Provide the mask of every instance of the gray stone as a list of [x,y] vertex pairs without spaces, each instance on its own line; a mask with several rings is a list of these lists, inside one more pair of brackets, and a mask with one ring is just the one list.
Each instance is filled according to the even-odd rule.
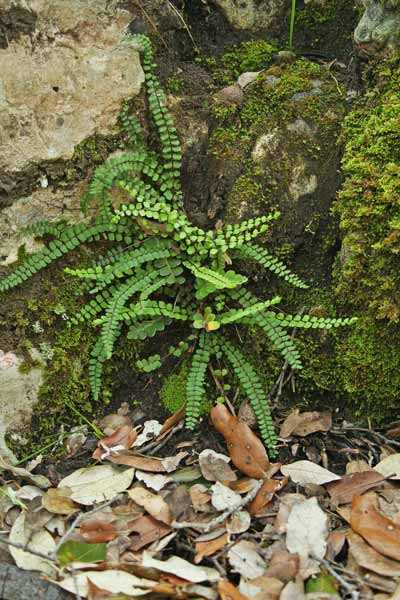
[[118,0],[31,0],[27,3],[23,0],[3,0],[3,11],[17,5],[29,8],[36,16],[35,31],[31,33],[22,33],[10,42],[7,48],[0,50],[0,137],[2,141],[0,148],[0,172],[14,173],[23,171],[42,162],[71,159],[76,145],[95,133],[105,135],[113,132],[122,101],[137,94],[144,79],[138,53],[121,41],[131,17],[126,11],[117,8]]
[[365,11],[354,32],[354,40],[366,54],[372,54],[386,50],[390,51],[400,46],[400,0],[363,0]]
[[275,30],[280,29],[283,20],[290,10],[290,0],[213,0],[214,4],[218,6],[232,26],[237,29],[247,30]]
[[[21,431],[29,425],[33,410],[38,398],[38,392],[42,382],[42,374],[41,369],[35,368],[26,373],[21,373],[19,369],[22,361],[15,353],[11,352],[6,353],[0,350],[0,453],[15,462],[15,457],[7,447],[5,441],[5,434],[9,431]],[[32,355],[36,357],[40,356],[39,351],[32,350]],[[18,440],[23,442],[23,439],[18,436]]]

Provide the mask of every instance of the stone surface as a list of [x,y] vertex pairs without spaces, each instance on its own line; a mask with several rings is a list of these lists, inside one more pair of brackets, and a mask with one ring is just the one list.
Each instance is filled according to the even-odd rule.
[[[42,383],[42,374],[41,369],[36,368],[32,369],[27,373],[21,373],[18,368],[23,361],[12,352],[5,353],[0,349],[0,453],[15,461],[15,457],[7,447],[5,441],[5,434],[10,430],[16,430],[21,431],[29,425],[33,409],[37,401],[38,391]],[[41,355],[36,351],[32,351],[32,355],[36,357]]]
[[11,40],[6,48],[0,50],[0,137],[2,141],[0,149],[0,191],[7,189],[7,177],[47,161],[66,160],[72,157],[75,146],[95,133],[105,135],[112,133],[123,100],[137,94],[144,79],[137,52],[120,42],[132,17],[125,11],[118,9],[116,0],[32,0],[27,3],[23,0],[3,0],[2,15],[14,9],[29,9],[32,17],[30,22],[34,30],[30,32],[27,23],[17,37],[10,34]]
[[365,11],[354,32],[354,39],[364,52],[371,54],[385,50],[391,50],[400,47],[400,0],[363,0]]
[[290,9],[290,0],[213,0],[214,4],[220,8],[227,19],[234,28],[239,29],[262,30],[276,30],[280,28],[283,19],[288,13]]

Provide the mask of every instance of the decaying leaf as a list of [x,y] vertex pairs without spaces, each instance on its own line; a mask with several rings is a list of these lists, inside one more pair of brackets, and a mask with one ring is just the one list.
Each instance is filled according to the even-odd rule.
[[71,499],[79,504],[88,505],[109,500],[125,490],[131,485],[134,474],[134,469],[129,469],[121,471],[110,465],[102,465],[79,469],[68,476],[61,480],[58,487],[67,487],[72,490]]
[[61,545],[57,553],[58,560],[61,566],[65,566],[76,561],[78,562],[91,563],[101,562],[106,559],[107,549],[107,545],[104,543],[90,543],[70,540]]
[[360,567],[367,569],[381,575],[395,578],[400,577],[400,562],[394,560],[386,557],[365,542],[363,538],[353,531],[349,531],[347,538],[349,545],[349,550],[351,553],[353,558]]
[[226,525],[227,531],[232,535],[236,535],[244,532],[248,530],[251,524],[251,516],[247,510],[236,510],[232,515],[228,521]]
[[162,435],[168,432],[179,422],[185,417],[186,411],[186,402],[178,411],[166,419],[160,431],[159,437],[160,436],[164,436]]
[[282,497],[278,510],[278,514],[276,518],[274,526],[275,530],[278,534],[282,534],[286,532],[287,524],[290,513],[294,506],[302,502],[306,499],[304,495],[300,494],[287,494]]
[[47,478],[42,475],[37,475],[33,474],[25,468],[20,467],[16,467],[7,461],[4,457],[0,455],[0,470],[8,471],[12,473],[17,477],[23,480],[29,481],[31,483],[43,489],[51,488],[51,483]]
[[77,511],[79,507],[70,498],[72,491],[70,488],[61,487],[48,489],[42,497],[42,506],[48,511],[55,514],[70,515]]
[[94,452],[92,456],[95,460],[103,460],[108,456],[131,448],[137,438],[137,431],[130,425],[125,424],[109,436],[99,440],[97,449]]
[[251,600],[278,600],[280,596],[284,584],[277,579],[264,575],[247,581],[242,579],[238,590]]
[[117,535],[117,531],[115,527],[110,523],[108,523],[99,519],[92,519],[81,523],[80,528],[80,533],[86,542],[95,543],[101,543],[110,541],[114,539]]
[[289,581],[283,589],[280,596],[280,600],[305,600],[304,589],[304,584],[300,581]]
[[170,573],[188,581],[195,583],[199,583],[204,581],[215,582],[219,580],[220,576],[217,570],[212,568],[201,566],[196,566],[187,561],[176,556],[171,556],[168,560],[164,561],[157,560],[152,558],[145,550],[143,553],[142,562],[143,567],[153,568],[166,573]]
[[199,455],[199,463],[202,474],[205,479],[209,481],[234,481],[238,478],[229,465],[231,459],[225,455],[216,452],[210,449],[205,449]]
[[212,496],[211,501],[214,508],[219,511],[223,511],[235,507],[239,507],[241,503],[241,496],[227,487],[218,482],[212,486]]
[[196,555],[194,559],[195,564],[199,564],[203,559],[205,557],[212,556],[224,547],[228,542],[228,534],[224,532],[224,534],[212,540],[206,541],[196,542],[195,547]]
[[267,476],[269,465],[268,457],[264,446],[260,440],[245,423],[241,421],[236,417],[230,414],[225,405],[218,404],[211,409],[211,419],[216,430],[224,436],[233,464],[243,473],[248,476],[258,479]]
[[248,600],[248,598],[242,594],[240,592],[235,586],[226,580],[220,580],[217,585],[217,589],[221,600]]
[[88,597],[88,580],[94,583],[96,587],[114,594],[125,594],[128,596],[140,596],[145,594],[155,587],[156,582],[138,577],[121,570],[108,570],[104,571],[92,571],[80,572],[59,582],[54,582],[62,588],[75,595],[78,590],[81,597]]
[[155,420],[149,420],[144,423],[143,430],[134,443],[134,447],[139,447],[148,442],[160,434],[163,426],[159,421]]
[[129,496],[137,505],[144,507],[147,512],[158,521],[168,524],[172,523],[172,516],[170,508],[161,496],[157,495],[142,487],[138,486],[128,491]]
[[316,464],[306,460],[301,460],[290,464],[282,466],[281,471],[284,475],[290,477],[293,482],[303,485],[310,484],[322,485],[333,481],[340,480],[340,476],[339,476]]
[[336,505],[344,504],[352,502],[354,495],[360,495],[369,490],[381,485],[384,480],[383,476],[372,470],[344,475],[340,480],[335,481],[327,485],[327,489],[333,503]]
[[376,550],[385,556],[396,560],[400,560],[400,526],[378,512],[375,501],[375,496],[372,492],[361,496],[354,496],[353,501],[350,519],[350,524],[352,529],[361,536]]
[[266,479],[256,496],[252,503],[250,504],[249,509],[250,514],[255,517],[261,516],[265,511],[266,508],[271,501],[277,491],[278,491],[287,484],[288,479],[284,477],[284,479],[280,481],[272,479]]
[[[25,514],[21,513],[13,524],[9,537],[10,542],[20,544],[44,555],[51,555],[54,551],[56,547],[56,543],[50,533],[44,529],[35,533],[31,537],[25,528]],[[17,566],[24,570],[33,571],[37,571],[53,577],[57,571],[54,563],[45,559],[20,549],[10,546],[9,550]]]
[[374,468],[378,473],[385,477],[389,477],[394,480],[400,480],[400,453],[396,453],[388,456],[379,462]]
[[300,413],[299,409],[295,409],[285,420],[281,426],[280,433],[280,437],[284,438],[288,438],[292,435],[296,435],[304,437],[313,433],[321,431],[325,432],[330,430],[332,426],[332,416],[328,413],[320,413],[316,411]]
[[211,496],[205,486],[201,484],[196,484],[190,487],[190,494],[191,500],[193,507],[196,511],[203,512],[210,512],[212,509],[210,504],[211,500]]
[[270,577],[278,579],[284,583],[286,583],[295,578],[299,571],[300,565],[300,558],[298,554],[292,554],[284,550],[276,550],[272,555],[265,574]]
[[136,479],[143,482],[147,487],[152,489],[156,491],[159,491],[164,488],[167,484],[171,482],[171,478],[168,476],[160,474],[155,474],[147,472],[136,470],[135,475]]
[[266,565],[265,561],[258,552],[258,547],[254,542],[246,540],[242,540],[233,545],[228,552],[228,559],[233,569],[247,579],[253,579],[264,574],[266,570]]
[[168,535],[171,531],[170,527],[148,515],[144,515],[128,523],[129,532],[137,535],[130,535],[130,549],[133,551],[137,551],[153,542],[157,541]]
[[115,464],[123,465],[139,469],[139,470],[153,472],[168,472],[162,461],[162,459],[158,459],[153,457],[141,456],[131,453],[133,452],[126,451],[126,452],[119,454],[116,456],[111,455],[107,456],[107,460]]

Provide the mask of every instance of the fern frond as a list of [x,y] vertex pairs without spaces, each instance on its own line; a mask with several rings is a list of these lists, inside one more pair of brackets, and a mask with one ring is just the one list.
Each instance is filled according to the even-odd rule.
[[277,296],[268,301],[262,302],[257,302],[245,308],[241,309],[233,309],[219,315],[218,316],[218,321],[222,324],[226,324],[240,321],[246,318],[256,314],[262,312],[271,306],[278,304],[282,299],[278,296]]
[[133,322],[138,318],[149,316],[154,317],[162,317],[173,320],[187,321],[191,319],[191,315],[187,307],[181,307],[181,306],[161,301],[145,300],[131,305],[124,315],[124,319],[128,322]]
[[239,248],[237,252],[240,258],[245,258],[255,260],[261,265],[297,288],[306,289],[310,287],[295,274],[288,269],[284,263],[261,247],[254,244],[248,244]]
[[183,263],[195,276],[195,277],[206,281],[219,290],[227,288],[228,289],[232,289],[242,284],[247,281],[247,277],[234,272],[233,270],[223,272],[219,272],[203,266],[187,261]]
[[254,368],[251,364],[244,356],[239,349],[224,337],[218,336],[221,349],[232,366],[235,373],[239,380],[242,389],[249,400],[256,415],[262,438],[269,450],[269,453],[272,457],[276,455],[275,449],[277,438],[271,414],[265,392],[261,382]]
[[206,371],[210,358],[210,353],[208,335],[201,331],[199,338],[197,347],[194,353],[190,370],[188,376],[186,390],[187,405],[186,406],[186,427],[189,429],[195,429],[199,418],[201,404],[205,391],[205,377]]
[[144,340],[148,338],[154,337],[155,334],[164,331],[165,327],[171,323],[172,319],[163,316],[159,316],[145,321],[137,321],[132,324],[129,328],[127,335],[127,339],[138,340]]
[[99,338],[96,343],[92,350],[91,355],[89,361],[89,381],[92,393],[94,400],[98,400],[101,387],[102,383],[102,376],[104,364],[106,358],[101,338]]
[[320,318],[315,316],[303,315],[287,315],[282,313],[278,313],[274,315],[274,317],[280,325],[286,327],[321,329],[327,330],[333,328],[352,325],[357,321],[357,317],[345,318]]
[[139,150],[145,150],[146,146],[146,142],[144,136],[142,128],[137,118],[133,115],[129,114],[129,106],[125,105],[121,110],[120,115],[120,119],[124,129],[127,134],[129,138],[129,145],[132,149]]

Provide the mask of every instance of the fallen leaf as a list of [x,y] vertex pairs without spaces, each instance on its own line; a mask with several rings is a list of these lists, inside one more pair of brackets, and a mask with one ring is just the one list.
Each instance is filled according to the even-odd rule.
[[292,582],[287,583],[283,589],[280,596],[280,600],[305,600],[304,589],[304,585],[302,581],[298,581]]
[[191,500],[190,493],[187,487],[182,485],[177,486],[164,496],[164,500],[168,505],[170,509],[173,519],[177,519],[180,517],[185,515],[186,511],[190,509],[191,505]]
[[240,421],[237,417],[231,415],[225,405],[218,404],[211,409],[211,419],[216,430],[224,436],[233,463],[240,471],[246,475],[257,479],[262,478],[267,476],[269,467],[269,460],[264,446],[261,441],[244,422]]
[[75,561],[91,563],[101,562],[106,559],[107,549],[107,544],[103,543],[94,543],[82,542],[70,540],[62,544],[57,553],[58,560],[61,566],[65,566]]
[[[9,536],[9,542],[20,544],[44,555],[51,555],[55,550],[56,544],[49,532],[43,529],[31,535],[25,528],[25,514],[21,512],[13,524]],[[10,553],[18,567],[24,570],[33,571],[38,571],[50,576],[55,576],[57,570],[55,564],[50,561],[20,549],[10,546],[9,549]]]
[[181,483],[188,483],[197,480],[201,478],[201,470],[197,467],[185,467],[170,475],[171,479],[176,482]]
[[364,541],[362,537],[353,531],[349,531],[347,538],[349,545],[349,550],[351,553],[353,558],[360,567],[367,569],[381,575],[395,578],[400,577],[400,562],[388,558],[377,551]]
[[328,540],[326,558],[329,560],[334,560],[339,553],[340,553],[343,548],[346,541],[346,535],[344,531],[336,530],[329,533]]
[[385,477],[389,477],[394,480],[400,480],[400,453],[396,453],[386,457],[377,464],[373,469]]
[[144,515],[128,523],[129,533],[135,533],[136,535],[130,535],[130,549],[133,551],[137,551],[155,541],[158,541],[168,535],[171,531],[170,527],[148,515]]
[[300,565],[300,559],[298,554],[292,554],[284,550],[277,550],[272,555],[267,569],[265,575],[278,579],[284,583],[286,583],[295,578],[298,573]]
[[193,507],[196,511],[203,512],[208,512],[212,511],[211,504],[211,496],[205,486],[201,484],[196,484],[191,486],[189,491],[191,500]]
[[129,497],[137,504],[142,507],[153,517],[157,520],[167,524],[171,523],[173,518],[169,506],[161,496],[154,494],[148,490],[140,486],[139,486],[132,489],[128,490]]
[[281,472],[286,476],[290,477],[293,482],[303,485],[306,484],[311,484],[322,485],[329,482],[342,479],[339,476],[316,464],[306,460],[301,460],[281,467]]
[[251,515],[257,517],[262,516],[266,508],[271,501],[277,491],[281,489],[286,485],[288,479],[286,478],[281,481],[279,481],[272,479],[266,479],[261,488],[252,502],[249,507],[249,511]]
[[66,444],[66,448],[68,453],[68,457],[72,457],[76,454],[78,450],[80,450],[86,441],[87,437],[84,432],[78,431],[79,432],[74,432],[67,436],[65,444]]
[[149,420],[144,423],[143,430],[134,443],[134,447],[139,447],[146,443],[150,441],[159,435],[162,429],[162,425],[159,421],[155,420]]
[[287,494],[281,499],[278,510],[278,514],[276,518],[274,526],[275,530],[278,534],[282,534],[286,532],[288,519],[291,511],[296,504],[302,503],[306,499],[304,495],[300,494]]
[[364,460],[353,460],[346,464],[346,474],[350,474],[363,472],[366,471],[370,471],[371,469],[370,465]]
[[162,459],[158,459],[153,457],[142,456],[127,452],[122,453],[116,456],[111,455],[107,457],[107,460],[115,464],[118,464],[136,468],[143,471],[156,472],[166,472],[167,470],[163,464]]
[[360,495],[371,489],[380,485],[384,482],[385,478],[381,475],[372,470],[344,475],[340,480],[331,483],[327,485],[327,489],[333,503],[336,505],[344,504],[352,502],[354,495]]
[[239,590],[248,598],[252,600],[278,600],[284,585],[282,582],[275,578],[264,575],[247,581],[242,579],[239,586]]
[[4,457],[0,455],[0,470],[8,471],[12,473],[21,479],[26,480],[43,489],[51,487],[50,481],[45,477],[41,475],[37,475],[33,474],[28,470],[21,467],[16,467],[7,461]]
[[258,552],[258,547],[254,542],[246,540],[241,540],[231,547],[227,554],[229,562],[235,572],[237,572],[247,579],[253,579],[264,574],[266,570],[266,564],[264,560]]
[[155,587],[156,582],[138,577],[121,570],[107,570],[105,571],[91,571],[75,573],[74,575],[56,583],[58,586],[75,595],[75,597],[78,590],[80,597],[88,597],[88,580],[95,584],[95,586],[108,592],[114,594],[125,594],[128,596],[140,596],[148,593],[151,589]]
[[216,538],[212,540],[208,541],[197,542],[195,545],[195,549],[196,553],[194,560],[195,564],[200,563],[203,559],[205,557],[211,556],[223,548],[228,542],[228,534],[224,533],[223,535]]
[[217,590],[221,600],[248,600],[247,596],[245,596],[232,584],[226,580],[220,580],[217,585]]
[[70,515],[74,513],[78,510],[78,507],[70,498],[72,491],[70,488],[62,487],[48,489],[42,497],[42,506],[48,511],[55,514]]
[[166,472],[170,473],[176,470],[180,463],[184,458],[188,456],[188,453],[185,451],[183,451],[178,453],[178,454],[174,456],[168,457],[162,459],[162,463],[165,468]]
[[182,406],[178,411],[166,419],[160,431],[159,437],[166,433],[170,431],[173,427],[185,417],[186,411],[186,403],[182,405]]
[[132,425],[124,425],[116,430],[113,434],[98,441],[98,447],[91,456],[96,460],[103,460],[111,454],[130,449],[134,444],[137,437],[137,432],[133,429]]
[[225,455],[216,452],[210,449],[205,449],[199,455],[199,465],[204,478],[209,481],[234,481],[238,478],[229,465],[231,459]]
[[337,586],[337,582],[333,576],[325,573],[319,573],[314,577],[310,577],[306,584],[305,590],[307,595],[307,599],[310,597],[315,598],[315,600],[326,598],[332,600],[335,598],[341,598],[338,594]]
[[232,535],[236,535],[244,532],[248,530],[251,524],[251,517],[248,511],[244,510],[236,510],[231,516],[228,520],[226,527],[228,532]]
[[110,436],[114,433],[119,429],[125,425],[131,426],[132,422],[129,416],[121,414],[114,414],[114,413],[104,417],[99,421],[98,426],[106,436]]
[[80,533],[86,542],[94,543],[98,543],[107,542],[113,540],[117,535],[117,531],[115,527],[110,523],[97,519],[89,520],[83,522],[80,526]]
[[166,573],[171,573],[187,581],[190,581],[194,583],[199,583],[203,581],[215,582],[219,580],[220,576],[217,570],[212,568],[201,566],[196,566],[181,558],[176,556],[172,556],[165,561],[162,561],[154,559],[144,550],[142,558],[142,567],[153,568]]
[[122,471],[110,465],[100,465],[91,467],[81,468],[61,480],[58,487],[67,487],[72,490],[71,499],[79,504],[88,505],[106,501],[113,498],[121,492],[125,491],[131,484],[134,476],[134,469],[129,469]]
[[218,482],[211,487],[212,494],[211,501],[214,508],[219,511],[223,511],[235,507],[239,507],[241,503],[241,496],[227,487]]
[[143,482],[147,487],[152,489],[156,491],[159,491],[165,487],[169,483],[172,481],[170,477],[160,474],[155,474],[136,470],[135,475],[136,479]]
[[320,413],[316,411],[300,413],[299,409],[296,409],[287,417],[281,426],[280,433],[280,437],[284,438],[288,438],[292,435],[297,435],[304,437],[313,433],[321,431],[325,432],[330,430],[332,426],[332,419],[330,413]]
[[355,496],[353,499],[350,521],[351,528],[360,535],[377,551],[386,556],[400,561],[400,525],[396,525],[393,521],[382,515],[376,510],[375,497],[373,493],[369,493],[362,496]]
[[323,558],[326,550],[328,533],[328,517],[320,507],[316,498],[312,497],[294,506],[291,511],[287,522],[286,545],[290,553],[299,555],[301,560],[301,574],[304,579],[315,572],[315,565],[311,557],[319,558]]

